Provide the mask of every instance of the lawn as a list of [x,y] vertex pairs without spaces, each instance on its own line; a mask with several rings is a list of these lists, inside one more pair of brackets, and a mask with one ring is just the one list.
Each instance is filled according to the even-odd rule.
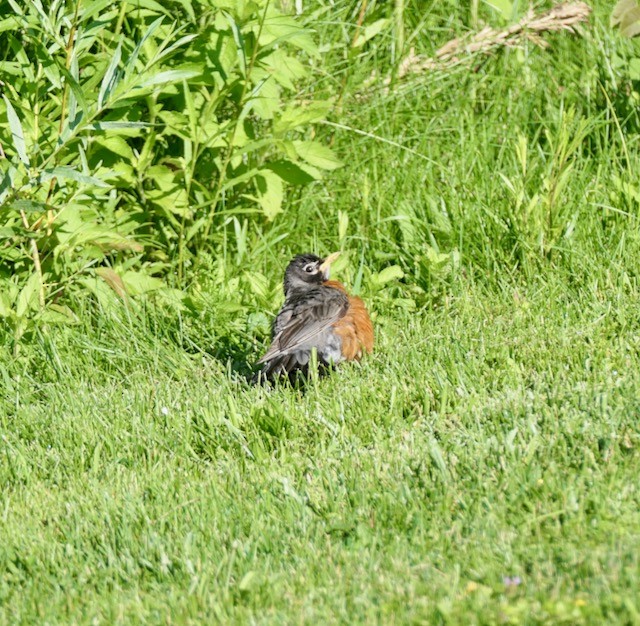
[[[17,341],[8,323],[0,326],[0,624],[640,624],[640,238],[638,227],[640,152],[638,82],[629,68],[640,48],[609,25],[610,6],[597,7],[579,33],[546,34],[547,50],[530,42],[386,84],[374,79],[393,68],[393,40],[429,57],[447,40],[473,26],[467,7],[453,2],[449,8],[398,1],[403,27],[391,23],[354,54],[343,55],[336,42],[352,42],[362,2],[338,3],[332,18],[319,0],[307,8],[325,57],[314,73],[317,91],[332,90],[339,101],[317,134],[344,164],[321,179],[291,193],[276,219],[234,216],[217,225],[219,242],[184,270],[183,301],[173,308],[151,294],[108,306],[85,297],[72,304],[75,324],[33,323]],[[268,344],[269,323],[282,301],[281,274],[293,253],[325,253],[344,250],[334,275],[366,301],[377,331],[374,354],[301,388],[252,386],[246,379]],[[482,5],[479,19],[504,26],[493,9]]]

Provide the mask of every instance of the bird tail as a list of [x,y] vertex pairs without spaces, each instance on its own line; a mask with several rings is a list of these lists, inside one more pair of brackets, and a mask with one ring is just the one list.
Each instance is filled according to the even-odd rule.
[[[282,354],[266,362],[262,368],[253,375],[252,384],[268,384],[278,379],[288,380],[291,385],[305,385],[308,380],[310,371],[310,362],[307,355],[299,353],[293,353],[289,354]],[[323,377],[334,369],[334,365],[318,358],[317,365],[318,376]]]
[[291,377],[291,375],[306,368],[306,364],[300,364],[295,353],[281,354],[276,357],[265,362],[262,368],[254,374],[252,381],[256,384],[263,384],[280,377]]

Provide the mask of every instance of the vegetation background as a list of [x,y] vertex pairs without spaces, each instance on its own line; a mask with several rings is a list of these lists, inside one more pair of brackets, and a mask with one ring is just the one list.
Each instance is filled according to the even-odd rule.
[[[597,2],[589,19],[575,30],[525,36],[435,64],[426,63],[444,43],[490,26],[499,31],[527,18],[528,5],[507,0],[427,2],[420,0],[53,0],[0,1],[0,624],[259,623],[640,624],[640,438],[639,161],[640,9],[630,0],[615,7]],[[377,335],[376,354],[300,391],[250,387],[245,378],[267,343],[270,320],[281,302],[281,273],[294,252],[344,250],[336,274],[373,309]],[[553,6],[545,1],[532,6],[537,15]]]

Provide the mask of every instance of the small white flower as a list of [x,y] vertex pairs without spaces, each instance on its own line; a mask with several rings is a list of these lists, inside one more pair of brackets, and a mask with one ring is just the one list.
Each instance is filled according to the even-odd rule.
[[161,407],[160,411],[163,416],[167,416],[169,414],[169,410],[168,408],[163,406],[164,407]]

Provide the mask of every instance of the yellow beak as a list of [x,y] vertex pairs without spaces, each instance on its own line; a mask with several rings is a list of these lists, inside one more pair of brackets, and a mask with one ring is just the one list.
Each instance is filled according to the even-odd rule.
[[331,264],[340,256],[341,252],[339,251],[333,253],[326,257],[322,264],[319,267],[320,271],[328,278]]

